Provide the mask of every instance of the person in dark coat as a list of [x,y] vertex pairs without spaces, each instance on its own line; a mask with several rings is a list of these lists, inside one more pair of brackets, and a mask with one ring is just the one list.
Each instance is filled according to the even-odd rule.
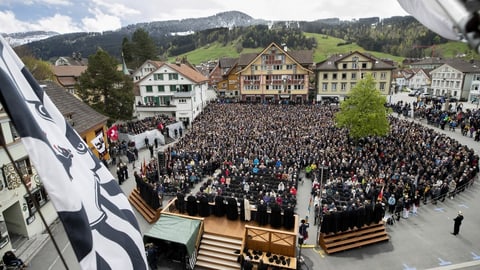
[[208,197],[203,194],[202,194],[199,199],[199,215],[202,217],[208,217],[210,214],[210,208],[209,201]]
[[237,200],[234,198],[236,197],[231,197],[227,199],[227,204],[226,209],[227,219],[232,220],[237,220],[238,218],[238,207]]
[[365,225],[369,225],[373,222],[374,214],[374,208],[372,203],[368,202],[365,206]]
[[218,217],[222,217],[224,216],[226,211],[225,208],[224,197],[220,195],[219,195],[215,197],[214,214],[214,215]]
[[384,208],[381,202],[377,202],[375,205],[374,211],[373,214],[373,222],[376,224],[380,222],[383,219],[385,212]]
[[459,233],[460,227],[463,220],[463,215],[462,211],[459,211],[457,216],[458,217],[454,218],[454,231],[450,234],[457,235]]
[[274,228],[279,228],[282,226],[282,222],[281,209],[279,205],[275,203],[273,203],[272,207],[271,205],[270,223],[271,227]]
[[295,219],[294,215],[294,211],[293,207],[289,204],[284,210],[283,221],[283,225],[285,229],[290,230],[294,228]]
[[125,177],[121,167],[119,165],[117,168],[117,176],[119,184],[120,185],[125,181]]
[[197,199],[194,195],[189,195],[187,198],[187,211],[188,215],[192,216],[196,216],[198,212],[198,208]]
[[183,214],[185,211],[185,197],[183,193],[179,192],[177,194],[177,200],[175,201],[175,205],[179,212]]
[[365,219],[366,215],[366,211],[365,206],[361,205],[360,205],[356,211],[357,224],[356,225],[357,229],[359,229],[364,226],[366,221]]
[[267,205],[263,202],[265,201],[261,200],[260,204],[257,205],[257,207],[256,220],[259,225],[262,226],[266,225],[268,222],[267,209]]

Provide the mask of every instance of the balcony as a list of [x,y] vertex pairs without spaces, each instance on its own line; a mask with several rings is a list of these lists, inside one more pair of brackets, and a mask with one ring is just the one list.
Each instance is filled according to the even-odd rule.
[[193,91],[176,91],[178,92],[174,92],[174,97],[177,98],[190,98],[194,96],[195,94],[195,92]]

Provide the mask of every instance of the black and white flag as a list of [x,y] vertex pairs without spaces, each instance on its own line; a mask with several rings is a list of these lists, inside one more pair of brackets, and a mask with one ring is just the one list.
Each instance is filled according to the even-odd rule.
[[106,147],[104,138],[103,131],[99,133],[95,138],[91,140],[92,146],[93,144],[96,150],[97,150],[99,154],[103,154],[106,150]]
[[82,269],[137,269],[148,270],[142,237],[137,221],[128,201],[110,172],[90,150],[83,140],[67,122],[6,41],[0,35],[0,100],[19,134],[33,164],[37,170],[68,235],[71,244]]

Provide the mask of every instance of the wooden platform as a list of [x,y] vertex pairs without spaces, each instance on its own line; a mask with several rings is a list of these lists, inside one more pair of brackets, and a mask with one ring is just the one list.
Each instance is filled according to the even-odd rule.
[[357,229],[339,233],[326,235],[323,233],[320,235],[319,244],[327,254],[330,254],[371,244],[389,240],[388,234],[387,234],[384,222],[382,221],[377,224],[374,224]]
[[145,219],[150,224],[155,222],[159,219],[162,208],[154,209],[147,204],[141,197],[139,192],[136,188],[132,190],[132,191],[128,198],[128,200],[137,210]]

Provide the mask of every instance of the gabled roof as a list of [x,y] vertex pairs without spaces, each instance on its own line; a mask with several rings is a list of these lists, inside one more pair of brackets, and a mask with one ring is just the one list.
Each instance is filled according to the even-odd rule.
[[87,71],[87,66],[53,66],[53,71],[55,76],[60,77],[66,77],[64,76],[73,77],[79,77],[86,69]]
[[51,81],[40,81],[38,84],[45,85],[44,90],[59,110],[64,116],[71,116],[73,127],[81,136],[94,127],[101,124],[106,124],[108,117],[99,113],[83,102],[68,92],[66,90],[56,83]]
[[477,61],[471,61],[469,62],[458,59],[451,59],[444,63],[454,68],[463,73],[476,73],[480,72],[480,63]]
[[355,51],[345,54],[336,54],[319,63],[316,65],[316,69],[323,70],[337,70],[337,62],[338,62],[352,55],[357,54],[358,54],[366,58],[371,62],[373,62],[373,67],[371,68],[375,70],[382,69],[395,69],[395,66],[375,57],[375,56],[357,51]]
[[178,64],[165,63],[163,64],[167,66],[193,81],[193,82],[200,83],[207,81],[208,81],[208,78],[203,75],[195,69],[190,66],[191,65],[183,64],[184,63]]
[[258,53],[245,53],[240,55],[239,58],[238,62],[239,66],[243,67],[248,65],[251,62],[257,57]]
[[230,68],[232,67],[238,62],[239,58],[232,58],[224,57],[219,59],[219,63],[218,64],[220,68]]
[[[250,54],[242,59],[242,55],[240,55],[239,64],[242,68],[243,69],[249,65],[253,62],[259,57],[264,54],[273,47],[274,47],[284,53],[300,66],[300,68],[304,69],[310,72],[312,72],[308,69],[303,67],[302,63],[298,61],[295,57],[292,56],[291,52],[286,51],[276,44],[276,43],[272,42],[271,44],[263,49],[261,53],[256,54],[252,55]],[[307,61],[306,65],[307,64],[312,64],[313,62],[313,50],[311,56],[312,57],[309,61],[304,58],[308,57],[308,53],[306,51],[302,52],[300,51],[296,57],[300,57],[302,61]],[[248,59],[250,61],[246,62]]]
[[137,82],[137,84],[142,81],[146,79],[149,75],[164,67],[166,66],[192,81],[193,82],[198,83],[202,83],[208,81],[208,78],[206,77],[202,74],[196,69],[192,68],[190,65],[181,63],[176,64],[157,61],[153,61],[147,60],[150,61],[156,68],[157,69],[153,71],[148,74],[148,75],[144,76],[141,80]]
[[302,65],[309,65],[313,64],[313,50],[300,50],[296,51],[287,51],[287,53],[299,63]]

